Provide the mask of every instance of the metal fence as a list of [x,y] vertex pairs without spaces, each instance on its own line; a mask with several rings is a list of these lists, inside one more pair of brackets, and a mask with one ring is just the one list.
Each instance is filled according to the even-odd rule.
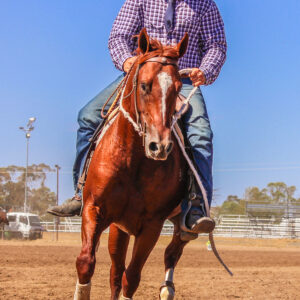
[[279,220],[275,218],[257,217],[253,217],[242,215],[221,215],[218,219],[216,228],[214,232],[216,236],[231,237],[238,237],[261,238],[300,238],[300,218],[294,218],[284,217]]
[[[221,215],[216,220],[216,228],[214,232],[215,236],[226,237],[236,237],[259,238],[287,238],[300,239],[300,218],[289,218],[285,217],[278,221],[274,218],[256,217],[252,217],[244,215]],[[81,218],[66,218],[58,224],[58,232],[81,232]],[[167,221],[164,225],[161,235],[173,235],[173,226],[171,222]],[[55,222],[41,222],[46,231],[52,232],[56,231]]]
[[[81,218],[64,218],[63,221],[59,221],[57,228],[58,232],[81,232]],[[44,230],[48,232],[52,232],[56,231],[56,225],[54,221],[50,221],[52,222],[41,222],[42,227],[43,225]]]
[[[60,232],[81,232],[81,218],[64,218],[64,221],[60,221],[57,227],[59,233]],[[173,225],[171,222],[167,221],[164,225],[164,226],[162,230],[161,235],[172,235],[173,233]],[[46,232],[55,232],[56,230],[56,226],[55,222],[40,222]],[[105,232],[108,232],[108,229],[106,229]]]

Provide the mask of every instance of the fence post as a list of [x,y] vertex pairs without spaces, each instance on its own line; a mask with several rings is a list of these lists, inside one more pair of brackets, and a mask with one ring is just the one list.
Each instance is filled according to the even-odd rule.
[[[59,195],[59,171],[61,168],[60,166],[56,164],[55,166],[56,170],[57,180],[57,184],[56,201],[56,205],[58,205]],[[58,231],[59,217],[55,217],[55,225],[56,237],[56,241],[58,241]]]

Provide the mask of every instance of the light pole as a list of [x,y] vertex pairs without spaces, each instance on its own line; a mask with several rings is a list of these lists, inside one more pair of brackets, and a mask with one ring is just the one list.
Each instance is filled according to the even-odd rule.
[[[56,170],[57,178],[57,184],[56,201],[56,205],[58,205],[59,195],[59,171],[61,168],[60,166],[56,164],[55,166]],[[56,241],[58,241],[58,231],[59,217],[55,217],[55,223],[56,237]]]
[[27,185],[28,167],[28,158],[29,144],[29,140],[31,136],[31,134],[30,132],[34,129],[33,124],[34,123],[36,119],[35,117],[30,117],[32,118],[29,118],[28,122],[25,128],[24,127],[20,127],[18,128],[24,132],[25,132],[26,141],[26,162],[25,181],[25,191],[24,208],[24,212],[28,211],[27,210]]

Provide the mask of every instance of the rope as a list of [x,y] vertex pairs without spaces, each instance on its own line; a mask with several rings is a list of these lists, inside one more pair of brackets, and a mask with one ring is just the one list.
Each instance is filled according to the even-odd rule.
[[[127,77],[126,75],[118,85],[116,88],[108,98],[104,104],[101,110],[101,116],[104,120],[105,119],[107,118],[109,114],[117,103],[119,99],[122,92],[122,90],[124,87],[124,83]],[[107,113],[105,114],[104,115],[104,110],[105,108],[112,98],[116,93],[117,91],[118,93],[115,99],[109,109]]]
[[120,90],[119,90],[117,95],[115,99],[108,110],[107,114],[105,116],[107,119],[107,115],[108,117],[116,105],[121,95],[122,91]]
[[[125,98],[124,95],[126,87],[128,81],[128,77],[127,77],[121,93],[120,102],[119,107],[120,105],[120,110],[123,114],[126,119],[131,123],[137,133],[141,136],[143,136],[143,132],[141,128],[140,124],[136,123],[132,118],[129,113],[129,112],[126,111],[123,106],[123,99]],[[136,78],[136,76],[133,77]]]
[[[207,193],[205,189],[198,173],[195,167],[187,153],[186,154],[185,148],[179,136],[174,128],[174,126],[185,110],[186,105],[188,105],[190,100],[195,93],[198,87],[194,87],[187,98],[184,101],[181,108],[178,113],[174,116],[172,126],[172,130],[176,138],[180,148],[194,176],[201,191],[204,201],[207,216],[210,217],[210,209],[208,201]],[[212,248],[214,254],[218,260],[228,273],[232,276],[233,276],[233,274],[224,262],[220,256],[216,248],[213,236],[213,232],[209,233],[209,238]],[[183,69],[179,71],[179,72],[181,76],[186,75],[187,75],[193,70],[191,69]]]
[[189,106],[189,102],[190,100],[194,95],[198,88],[199,87],[194,87],[186,99],[184,100],[180,109],[173,117],[172,126],[171,124],[171,128],[172,130],[174,126],[184,113],[186,111],[185,109],[188,104]]
[[[185,148],[181,141],[181,140],[177,133],[175,129],[172,129],[173,132],[178,142],[180,148],[189,166],[193,173],[200,188],[203,197],[206,210],[207,216],[210,217],[210,210],[208,202],[207,194],[199,175],[194,166],[194,165],[185,150]],[[213,236],[213,232],[209,233],[209,238],[212,248],[214,254],[218,260],[229,274],[233,277],[233,274],[224,262],[220,256],[216,248]]]
[[[194,95],[198,88],[199,87],[194,87],[190,93],[187,98],[185,98],[180,109],[173,117],[172,126],[171,124],[171,128],[172,130],[174,126],[178,120],[179,120],[186,110],[187,105],[188,106],[191,99]],[[193,70],[190,68],[186,68],[188,69],[183,69],[179,71],[179,73],[181,77],[186,76]]]

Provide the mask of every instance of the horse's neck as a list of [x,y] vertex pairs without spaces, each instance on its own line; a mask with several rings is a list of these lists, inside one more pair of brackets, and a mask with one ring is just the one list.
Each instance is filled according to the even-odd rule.
[[[143,145],[143,140],[135,130],[133,126],[130,122],[124,115],[120,110],[116,120],[112,135],[111,137],[115,140],[116,146],[119,150],[118,151],[123,154],[122,161],[126,161],[127,166],[131,166],[130,162],[134,161],[136,163],[140,162],[140,161],[145,159],[145,153]],[[135,93],[133,85],[134,77],[137,68],[134,68],[129,76],[125,89],[124,93],[123,106],[124,110],[129,114],[132,120],[136,120],[135,112]]]
[[145,158],[145,154],[144,149],[142,143],[142,139],[134,129],[132,125],[124,116],[122,112],[120,112],[116,120],[115,129],[115,139],[118,144],[118,148],[122,151],[123,155],[126,155],[126,159],[130,161],[130,158],[134,158],[135,161],[140,160]]
[[[128,150],[128,154],[132,154],[137,155],[139,151],[142,147],[142,140],[138,133],[135,130],[133,126],[130,122],[120,110],[117,122],[117,133],[119,141],[124,144]],[[136,70],[136,66],[132,71],[127,82],[124,93],[124,97],[122,105],[124,109],[130,116],[132,120],[136,120],[135,112],[135,102],[136,91],[132,90],[134,89],[133,85],[134,77]]]

